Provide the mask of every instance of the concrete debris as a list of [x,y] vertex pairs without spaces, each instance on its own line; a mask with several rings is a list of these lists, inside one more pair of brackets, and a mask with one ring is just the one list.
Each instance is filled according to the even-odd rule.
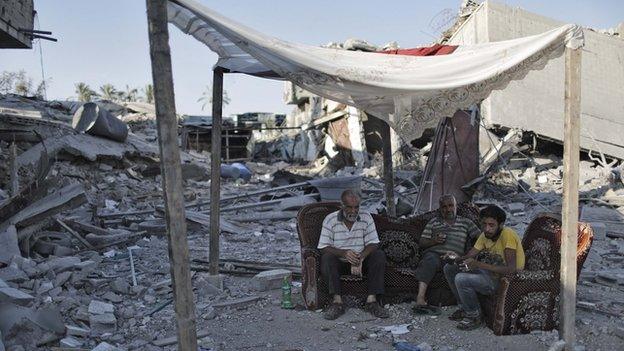
[[8,302],[23,306],[28,306],[34,299],[34,297],[20,290],[14,288],[8,287],[0,287],[0,303]]
[[14,225],[10,225],[4,232],[0,232],[0,245],[3,249],[0,252],[0,263],[4,263],[6,264],[10,262],[13,256],[20,256],[21,254],[18,245],[17,231]]
[[90,351],[123,351],[123,350],[119,348],[105,342],[102,342],[99,344],[94,348]]
[[290,280],[292,280],[291,276],[293,272],[283,269],[278,269],[276,270],[271,270],[262,272],[257,274],[252,278],[251,282],[254,289],[258,291],[265,291],[269,290],[278,289],[281,287],[283,280],[286,276]]
[[[153,106],[98,102],[98,109],[108,111],[131,128],[122,142],[75,131],[68,123],[80,104],[0,96],[0,246],[0,330],[7,349],[76,348],[82,350],[170,350],[178,339],[174,336],[175,317],[171,281],[160,160]],[[322,201],[338,201],[345,187],[361,192],[363,212],[384,213],[385,202],[379,128],[374,119],[353,108],[318,97],[289,84],[285,97],[295,110],[283,120],[272,114],[231,123],[231,128],[284,128],[249,131],[234,144],[247,160],[226,162],[221,183],[220,275],[208,275],[210,213],[209,144],[205,138],[207,125],[188,125],[181,166],[198,331],[203,349],[273,349],[295,344],[318,350],[350,347],[360,349],[389,349],[395,333],[420,349],[452,350],[487,349],[494,343],[512,351],[520,339],[525,348],[548,349],[554,337],[534,333],[504,340],[487,334],[477,340],[458,333],[446,318],[414,318],[407,303],[388,306],[396,318],[387,332],[352,308],[344,321],[329,325],[313,311],[280,310],[280,287],[285,276],[292,280],[293,302],[301,307],[301,255],[297,229],[297,210],[306,204]],[[596,239],[579,280],[578,317],[592,322],[576,327],[584,341],[593,340],[603,349],[617,349],[613,345],[622,340],[622,327],[609,327],[608,333],[599,329],[624,312],[618,293],[622,291],[621,265],[624,261],[624,190],[617,167],[605,168],[596,161],[581,163],[581,220],[592,223]],[[520,131],[512,132],[500,153],[484,150],[492,170],[481,175],[468,187],[476,204],[499,203],[510,214],[506,224],[522,234],[532,218],[544,210],[559,212],[563,167],[559,150],[536,146],[527,151]],[[399,214],[411,215],[432,143],[427,135],[413,145],[398,142],[395,178],[395,198]],[[11,197],[10,148],[14,142],[16,154],[18,194]],[[291,328],[302,331],[286,340],[274,332]],[[347,47],[366,49],[367,42],[351,41]],[[21,106],[28,106],[28,116],[16,116]],[[495,145],[507,131],[492,133]],[[54,307],[58,313],[50,316],[45,308]],[[468,2],[463,18],[475,5]],[[11,115],[4,114],[2,108],[10,109]]]

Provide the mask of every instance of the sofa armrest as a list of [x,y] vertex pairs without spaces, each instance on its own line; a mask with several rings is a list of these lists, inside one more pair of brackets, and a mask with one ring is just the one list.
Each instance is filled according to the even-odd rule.
[[302,259],[313,256],[318,259],[319,257],[320,259],[320,250],[316,248],[310,247],[301,247],[301,253]]
[[[510,333],[516,333],[511,325],[517,322],[514,317],[522,307],[527,304],[527,299],[534,303],[543,297],[543,306],[548,310],[553,310],[553,302],[551,301],[559,292],[559,278],[554,276],[554,272],[545,270],[537,271],[529,271],[523,270],[515,273],[501,277],[499,287],[497,293],[490,302],[495,303],[492,327],[495,335],[502,335]],[[542,321],[540,325],[549,325],[552,323],[550,319],[547,321]]]

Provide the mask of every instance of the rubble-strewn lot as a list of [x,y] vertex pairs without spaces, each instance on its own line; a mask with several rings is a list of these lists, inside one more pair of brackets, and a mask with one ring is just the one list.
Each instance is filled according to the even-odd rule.
[[[0,215],[0,329],[6,350],[175,350],[175,324],[165,226],[158,151],[153,120],[136,111],[120,109],[117,113],[140,121],[131,124],[132,133],[124,144],[84,134],[76,134],[62,121],[70,121],[71,106],[12,97],[0,98]],[[209,209],[209,153],[183,152],[183,169],[197,321],[201,347],[208,350],[391,350],[393,338],[420,344],[422,350],[547,350],[559,339],[556,331],[497,337],[487,328],[462,333],[445,317],[454,310],[446,307],[440,317],[415,317],[408,303],[390,306],[392,318],[381,321],[354,307],[336,321],[325,321],[319,312],[303,310],[297,282],[300,260],[295,218],[296,210],[307,202],[320,200],[309,185],[269,192],[272,187],[301,182],[318,173],[319,168],[276,163],[246,162],[252,176],[250,180],[222,178],[222,203],[221,269],[226,278],[223,291],[210,284],[207,271],[209,243],[205,210]],[[618,168],[584,160],[581,165],[582,220],[593,223],[596,237],[578,284],[577,340],[587,350],[615,350],[624,348],[624,270],[624,191]],[[558,156],[516,154],[506,167],[496,169],[478,185],[474,199],[475,203],[499,203],[510,215],[508,224],[522,234],[536,213],[560,208],[562,164]],[[346,168],[329,172],[336,176],[363,176],[364,208],[374,212],[383,209],[379,164],[374,162],[368,169]],[[250,277],[270,269],[288,269],[296,274],[293,295],[295,310],[280,308],[280,289],[264,289],[269,282],[258,282]],[[404,181],[396,189],[410,199],[417,193]],[[394,335],[382,327],[407,324],[407,333]],[[419,166],[404,166],[405,170],[418,185]],[[40,112],[36,120],[16,117],[20,110]],[[35,130],[46,139],[45,148],[29,130]],[[15,159],[11,154],[10,141],[16,141]],[[267,193],[247,196],[243,194],[267,189]]]

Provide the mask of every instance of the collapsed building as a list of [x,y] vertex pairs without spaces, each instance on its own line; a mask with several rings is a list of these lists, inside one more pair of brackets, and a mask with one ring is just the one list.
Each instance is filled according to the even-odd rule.
[[[4,248],[0,257],[0,328],[5,345],[13,350],[27,349],[170,350],[177,341],[171,329],[175,322],[163,207],[161,166],[153,105],[98,101],[99,110],[129,124],[128,136],[94,135],[71,126],[82,104],[9,95],[0,97],[0,234]],[[361,188],[364,209],[382,214],[388,205],[384,203],[380,158],[382,121],[355,108],[323,98],[287,82],[284,100],[295,108],[286,118],[251,113],[228,126],[246,132],[244,139],[247,178],[222,171],[221,248],[219,271],[227,276],[226,286],[215,286],[206,274],[207,262],[210,192],[210,118],[180,118],[180,146],[189,149],[182,153],[182,178],[198,319],[199,336],[203,349],[271,349],[303,344],[318,349],[335,349],[336,344],[354,344],[357,349],[386,349],[398,334],[424,343],[421,348],[462,349],[467,343],[479,349],[506,342],[546,348],[558,339],[557,332],[533,332],[520,339],[504,339],[485,334],[474,337],[448,332],[442,340],[439,330],[450,329],[441,319],[412,318],[409,304],[393,305],[394,323],[410,322],[401,326],[380,327],[377,321],[357,317],[331,328],[317,322],[314,310],[279,311],[279,287],[284,276],[293,275],[295,294],[300,290],[302,252],[297,234],[297,210],[310,203],[337,200],[342,187]],[[447,186],[462,192],[467,184],[474,204],[497,203],[511,214],[507,224],[522,234],[535,215],[545,210],[560,211],[563,167],[560,155],[530,152],[481,129],[484,148],[480,157],[474,122],[479,112],[475,108],[442,120],[436,131],[428,130],[418,142],[406,143],[393,133],[397,206],[398,215],[410,216],[424,193],[429,202],[423,205],[427,211],[438,195],[425,187],[440,179],[426,177],[465,159],[477,167]],[[582,220],[593,224],[597,237],[579,281],[580,328],[584,344],[613,348],[621,343],[624,326],[613,325],[623,313],[621,264],[624,256],[624,191],[621,168],[584,160],[581,165]],[[276,343],[275,331],[284,328],[303,331]],[[456,129],[465,130],[466,141],[453,146]],[[222,158],[233,162],[239,155],[228,154],[226,137]],[[358,50],[379,50],[375,46],[354,41]],[[517,161],[521,151],[530,155]],[[225,124],[222,135],[232,132]],[[298,293],[294,303],[302,305]]]

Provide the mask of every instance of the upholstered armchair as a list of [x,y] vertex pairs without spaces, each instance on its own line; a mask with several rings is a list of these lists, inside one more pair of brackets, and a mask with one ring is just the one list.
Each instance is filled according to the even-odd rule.
[[[481,305],[484,312],[486,323],[496,335],[503,335],[529,333],[534,330],[551,330],[558,327],[559,319],[560,285],[560,263],[561,221],[558,215],[544,213],[536,217],[530,224],[526,231],[522,241],[526,259],[524,270],[502,278],[496,295],[490,296],[480,296]],[[584,223],[579,223],[578,230],[577,261],[577,279],[591,247],[593,236],[593,232],[590,226]]]
[[[430,219],[437,215],[437,211],[432,211],[427,213],[403,220],[392,220],[387,217],[378,215],[373,216],[380,240],[380,247],[386,255],[387,263],[385,278],[386,302],[397,302],[413,298],[417,292],[418,282],[414,276],[414,271],[421,257],[418,242],[426,224]],[[309,309],[315,309],[323,307],[329,300],[328,290],[324,280],[320,277],[320,252],[317,247],[324,218],[330,213],[340,208],[340,203],[317,203],[305,206],[299,211],[297,218],[298,233],[301,246],[302,268],[302,293],[305,305]],[[427,293],[428,303],[435,305],[449,305],[457,303],[441,271],[436,275],[431,283]],[[366,296],[366,277],[343,275],[341,279],[345,294],[360,300]],[[476,222],[478,218],[478,208],[471,204],[459,204],[458,213]],[[468,248],[473,243],[467,243]]]

